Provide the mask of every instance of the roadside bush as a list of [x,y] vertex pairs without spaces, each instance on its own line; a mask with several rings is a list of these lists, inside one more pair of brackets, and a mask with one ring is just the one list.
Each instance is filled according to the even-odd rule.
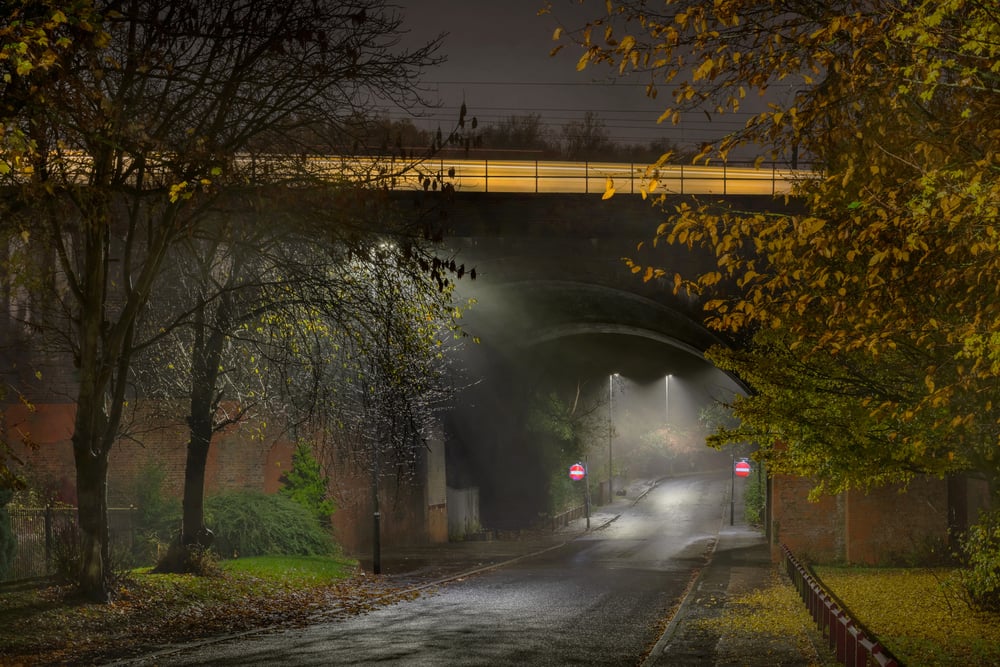
[[141,469],[136,479],[136,494],[138,513],[136,530],[135,553],[136,560],[141,563],[154,563],[179,530],[181,521],[181,504],[179,499],[166,497],[163,488],[165,472],[161,465],[152,464]]
[[[753,473],[751,478],[746,480],[746,487],[744,493],[744,516],[747,523],[754,526],[762,526],[764,519],[764,514],[766,498],[766,486],[764,470],[760,470]],[[759,463],[756,465],[763,465]]]
[[80,537],[80,531],[75,523],[68,523],[55,531],[53,535],[51,558],[52,573],[58,582],[76,585],[79,584],[82,564],[82,559]]
[[330,527],[331,517],[336,508],[334,502],[328,498],[328,477],[323,474],[319,463],[314,456],[308,442],[299,442],[293,455],[291,469],[279,479],[284,486],[279,490],[280,494],[298,503],[312,513],[323,526]]
[[1000,612],[1000,510],[982,514],[980,520],[970,528],[961,541],[962,554],[966,565],[959,573],[961,583],[971,606],[982,611]]
[[574,481],[569,478],[567,467],[563,466],[550,475],[549,494],[550,503],[549,514],[554,515],[584,504],[584,494],[586,481]]
[[215,534],[213,548],[222,558],[265,555],[333,555],[336,551],[333,540],[320,524],[315,515],[297,502],[279,494],[269,495],[257,492],[239,491],[209,497],[206,501],[206,520]]

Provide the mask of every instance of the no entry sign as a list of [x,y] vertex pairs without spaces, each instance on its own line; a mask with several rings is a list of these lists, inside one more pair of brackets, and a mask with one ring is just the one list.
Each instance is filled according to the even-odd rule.
[[569,471],[569,475],[572,480],[577,481],[581,480],[585,477],[586,473],[584,466],[578,463],[570,466]]
[[750,475],[751,469],[750,463],[744,460],[741,460],[735,463],[735,476],[746,477]]

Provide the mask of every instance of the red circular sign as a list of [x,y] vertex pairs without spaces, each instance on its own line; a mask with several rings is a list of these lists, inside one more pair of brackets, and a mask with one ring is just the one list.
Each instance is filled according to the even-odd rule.
[[585,476],[586,472],[584,466],[578,463],[571,465],[569,471],[569,475],[572,480],[577,481],[582,480]]
[[736,476],[745,477],[749,476],[751,471],[751,465],[746,461],[738,461],[735,465],[735,472]]

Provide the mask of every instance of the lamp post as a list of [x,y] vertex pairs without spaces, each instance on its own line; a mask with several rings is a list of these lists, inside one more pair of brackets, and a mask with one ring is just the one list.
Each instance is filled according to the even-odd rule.
[[613,501],[613,457],[612,452],[613,430],[613,398],[614,378],[618,376],[618,373],[612,373],[609,377],[609,418],[608,437],[609,443],[608,450],[609,472],[608,487],[609,503]]
[[669,426],[670,419],[669,412],[669,381],[672,375],[667,374],[665,378],[665,412],[666,422]]
[[674,474],[675,470],[675,456],[670,450],[670,421],[669,408],[670,404],[669,399],[669,382],[672,374],[665,375],[665,417],[664,440],[665,450],[669,463],[668,470],[670,474]]

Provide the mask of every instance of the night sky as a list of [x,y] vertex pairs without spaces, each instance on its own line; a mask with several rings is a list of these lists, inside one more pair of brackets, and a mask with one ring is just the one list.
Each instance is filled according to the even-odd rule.
[[[533,113],[540,114],[556,136],[562,124],[581,117],[587,110],[597,113],[617,143],[642,144],[664,136],[677,143],[697,143],[718,130],[699,121],[686,128],[655,124],[665,102],[650,100],[644,96],[645,79],[621,79],[609,68],[589,68],[582,72],[575,70],[580,51],[568,45],[554,57],[548,55],[556,43],[551,40],[554,29],[561,23],[567,28],[582,24],[586,17],[596,17],[603,10],[603,2],[580,5],[563,0],[554,2],[552,15],[536,15],[544,0],[403,0],[399,1],[413,42],[424,41],[446,32],[441,52],[448,62],[426,73],[426,88],[443,103],[440,109],[426,111],[427,119],[417,123],[431,128],[451,126],[463,101],[482,124],[510,116]],[[391,116],[403,117],[402,111],[393,111]]]

